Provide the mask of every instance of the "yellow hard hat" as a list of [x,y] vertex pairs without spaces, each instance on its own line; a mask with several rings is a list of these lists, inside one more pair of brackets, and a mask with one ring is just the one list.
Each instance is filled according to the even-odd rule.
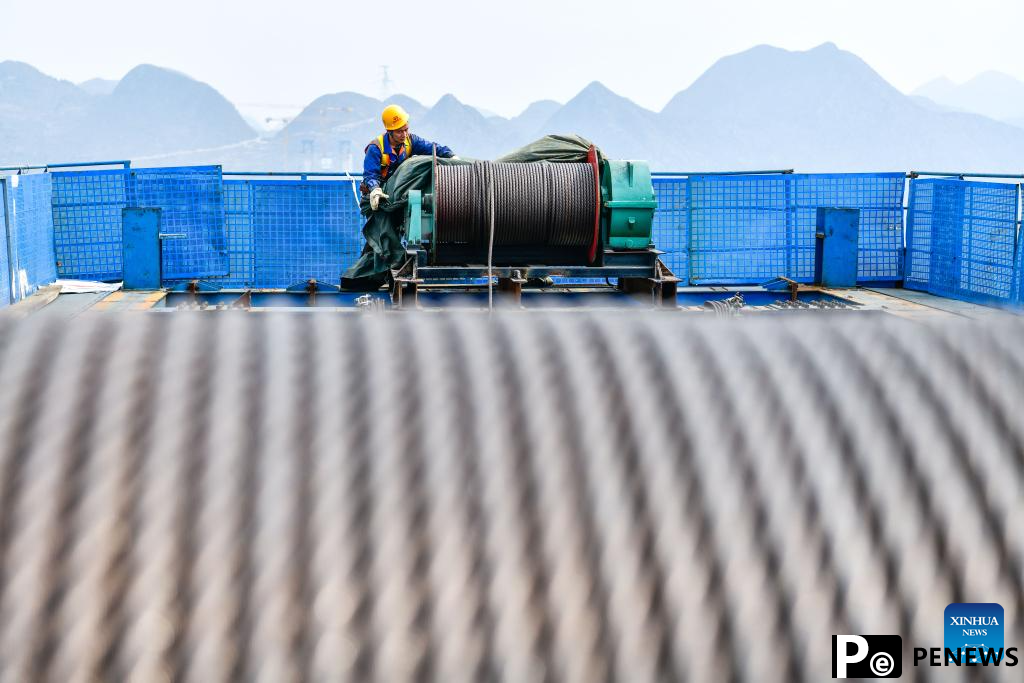
[[408,124],[409,120],[409,114],[399,105],[392,104],[385,107],[382,114],[382,121],[387,131],[391,131],[399,129]]

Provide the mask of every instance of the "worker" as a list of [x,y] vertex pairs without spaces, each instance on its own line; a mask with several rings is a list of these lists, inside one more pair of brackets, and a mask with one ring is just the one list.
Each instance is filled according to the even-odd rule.
[[370,142],[365,149],[362,189],[363,194],[369,194],[370,207],[374,211],[378,210],[381,200],[389,199],[380,185],[409,157],[436,153],[439,158],[457,158],[450,148],[433,143],[408,132],[409,114],[399,105],[392,104],[385,107],[382,114],[382,119],[386,132]]

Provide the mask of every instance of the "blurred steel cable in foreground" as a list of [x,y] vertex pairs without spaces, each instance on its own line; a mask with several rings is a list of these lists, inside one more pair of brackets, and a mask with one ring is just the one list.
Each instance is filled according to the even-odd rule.
[[[901,634],[904,645],[903,679],[933,677],[941,670],[913,667],[910,647],[943,647],[943,609],[951,602],[1000,602],[1007,612],[1007,647],[1016,646],[1024,598],[1024,456],[1024,323],[922,327],[879,317],[713,322],[666,315],[587,317],[201,315],[82,318],[71,326],[37,321],[0,328],[0,681],[170,680],[461,681],[818,681],[831,677],[831,634]],[[1020,669],[1002,667],[985,675],[1018,678]]]

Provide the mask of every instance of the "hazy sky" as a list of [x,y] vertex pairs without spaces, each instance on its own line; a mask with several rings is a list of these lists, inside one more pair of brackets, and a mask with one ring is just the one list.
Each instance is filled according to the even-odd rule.
[[719,58],[764,43],[802,51],[829,40],[861,57],[904,92],[942,74],[959,81],[993,68],[1024,79],[1024,3],[1019,0],[930,0],[921,3],[892,0],[752,0],[659,2],[651,0],[590,1],[518,0],[507,2],[452,0],[357,2],[333,0],[0,0],[0,58],[29,62],[48,74],[78,82],[92,77],[119,78],[135,64],[148,63],[174,68],[211,84],[237,103],[304,105],[320,94],[349,90],[380,96],[381,65],[389,65],[394,88],[429,104],[448,91],[468,103],[506,115],[516,114],[531,101],[548,98],[565,101],[594,79],[648,108],[659,109]]

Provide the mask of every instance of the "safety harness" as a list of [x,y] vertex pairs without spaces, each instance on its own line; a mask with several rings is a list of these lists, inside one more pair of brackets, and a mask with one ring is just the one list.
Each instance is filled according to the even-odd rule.
[[[385,146],[385,135],[382,134],[376,138],[372,144],[376,144],[381,152],[381,179],[385,180],[388,175],[391,162],[391,158],[394,153],[385,150],[391,150],[390,139]],[[405,159],[411,157],[411,136],[407,135],[404,144]]]

